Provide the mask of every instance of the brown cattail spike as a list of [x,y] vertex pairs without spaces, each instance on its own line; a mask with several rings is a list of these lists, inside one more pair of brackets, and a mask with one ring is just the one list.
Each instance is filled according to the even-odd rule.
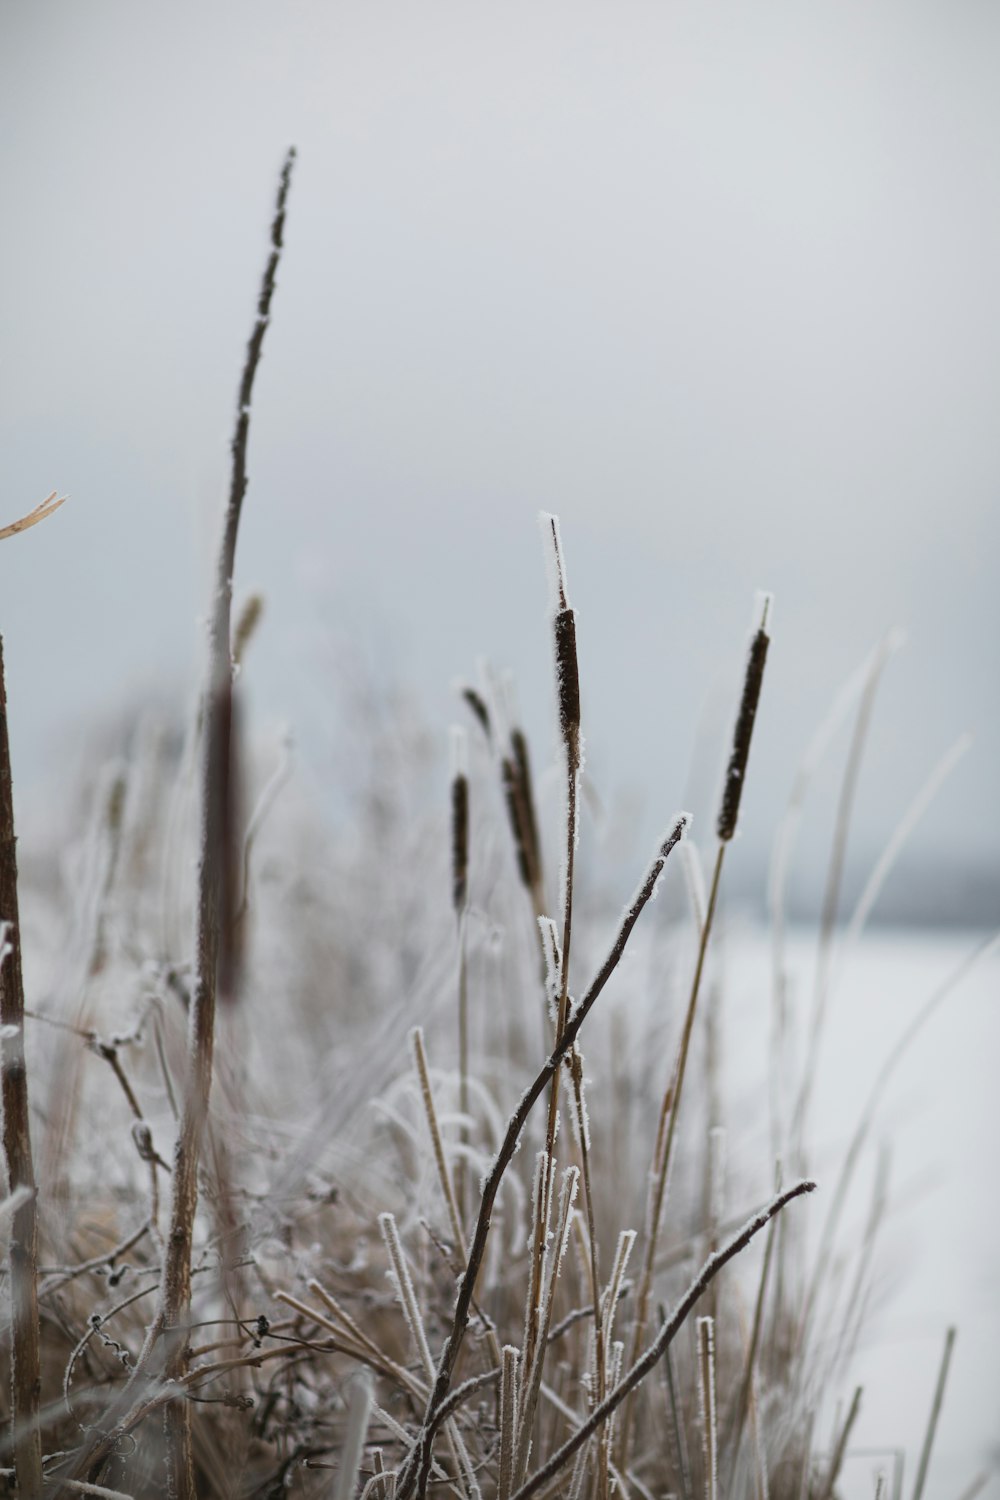
[[468,883],[468,836],[469,790],[468,780],[463,774],[453,777],[451,789],[452,825],[452,889],[454,910],[459,914],[464,910],[467,901]]
[[729,760],[717,825],[718,838],[724,843],[732,839],[736,830],[748,758],[770,639],[767,629],[771,600],[768,594],[764,600],[761,623],[752,640],[749,650],[740,705],[734,730],[732,748]]
[[501,780],[520,878],[530,892],[534,885],[534,870],[521,785],[516,765],[510,757],[504,757],[501,763]]
[[454,910],[459,917],[467,906],[469,855],[469,794],[467,737],[464,729],[454,725],[451,731],[451,836],[452,860],[452,894]]
[[528,748],[526,737],[520,727],[511,729],[511,751],[517,778],[519,796],[524,822],[524,841],[528,851],[531,869],[534,881],[541,881],[541,849]]
[[471,686],[462,686],[461,693],[463,698],[477,719],[487,740],[491,741],[492,737],[490,714],[485,701],[481,695]]
[[255,593],[249,596],[241,610],[233,636],[232,655],[234,666],[240,666],[249,643],[256,631],[264,610],[264,603],[262,595]]
[[579,766],[580,690],[574,612],[569,608],[559,609],[554,620],[554,630],[559,703],[560,729],[573,769]]

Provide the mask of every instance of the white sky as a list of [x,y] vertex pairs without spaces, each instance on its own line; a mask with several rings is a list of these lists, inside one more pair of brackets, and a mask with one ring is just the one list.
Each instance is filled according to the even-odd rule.
[[[284,262],[257,392],[237,589],[261,586],[270,609],[249,669],[260,723],[290,719],[319,764],[323,704],[333,696],[320,630],[361,643],[374,671],[412,681],[445,739],[449,684],[484,652],[516,671],[529,724],[543,748],[552,724],[537,509],[560,513],[579,628],[591,769],[602,791],[638,787],[646,847],[678,804],[709,808],[755,587],[776,591],[776,633],[743,828],[750,856],[765,848],[800,753],[839,685],[888,626],[905,625],[910,645],[889,669],[861,797],[858,848],[874,852],[933,763],[964,728],[977,742],[917,835],[915,858],[997,865],[1000,637],[997,595],[1000,374],[1000,7],[980,1],[752,5],[528,3],[26,3],[0,7],[0,524],[59,487],[74,497],[57,519],[0,547],[0,598],[18,784],[65,776],[85,722],[143,686],[195,684],[205,566],[224,489],[232,403],[263,259],[275,174],[287,144],[299,146]],[[698,722],[712,734],[694,780],[689,770]]]

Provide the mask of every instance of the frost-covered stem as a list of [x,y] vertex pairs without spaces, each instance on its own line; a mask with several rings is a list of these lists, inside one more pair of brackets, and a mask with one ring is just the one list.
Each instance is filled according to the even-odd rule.
[[[763,1312],[775,1244],[777,1223],[773,1221],[768,1230],[754,1310],[754,1315],[744,1374],[730,1426],[725,1448],[732,1453],[733,1471],[737,1462],[746,1414],[751,1397],[763,1320]],[[781,1186],[781,1162],[776,1164],[775,1185],[776,1192]]]
[[[557,597],[553,621],[558,700],[558,714],[566,767],[566,805],[561,960],[556,1027],[557,1044],[566,1026],[569,1002],[569,970],[572,928],[575,856],[577,840],[579,776],[581,766],[579,673],[574,611],[569,607],[557,517],[543,516],[543,526],[550,536]],[[557,1070],[551,1084],[545,1146],[548,1164],[544,1195],[547,1202],[551,1195],[560,1080]],[[538,1334],[538,1302],[532,1310],[525,1355],[526,1368],[531,1362]],[[540,1264],[543,1248],[536,1234],[533,1255],[536,1264]],[[540,1279],[536,1279],[536,1295],[540,1294]]]
[[[531,1432],[542,1382],[542,1374],[556,1286],[567,1246],[571,1224],[571,1217],[579,1179],[579,1171],[575,1166],[567,1169],[563,1175],[555,1234],[543,1265],[543,1285],[539,1313],[538,1339],[533,1360],[530,1365],[525,1361],[521,1386],[514,1470],[514,1482],[520,1485],[526,1472],[531,1443]],[[551,1169],[543,1175],[551,1178]]]
[[503,1358],[501,1370],[500,1415],[500,1446],[497,1500],[510,1500],[513,1476],[514,1445],[517,1419],[517,1382],[518,1352],[513,1346],[508,1345],[503,1347]]
[[411,1033],[411,1043],[421,1089],[421,1093],[435,1160],[439,1181],[448,1212],[450,1227],[454,1240],[456,1253],[464,1259],[465,1249],[465,1239],[461,1219],[461,1212],[452,1182],[445,1155],[430,1081],[422,1028],[417,1027]]
[[740,1232],[706,1260],[699,1273],[659,1331],[655,1340],[584,1423],[516,1493],[512,1500],[524,1500],[544,1487],[603,1424],[634,1389],[642,1382],[662,1357],[701,1296],[725,1264],[746,1247],[762,1227],[791,1200],[814,1189],[815,1183],[804,1179],[777,1196],[745,1225]]
[[683,837],[687,824],[686,814],[679,816],[624,915],[608,955],[580,1003],[574,1009],[559,1041],[512,1113],[503,1140],[484,1183],[477,1220],[472,1236],[466,1269],[460,1282],[450,1328],[437,1367],[436,1376],[420,1433],[399,1477],[398,1500],[407,1500],[411,1494],[425,1492],[430,1471],[432,1435],[438,1410],[446,1398],[468,1323],[477,1280],[485,1252],[494,1204],[504,1175],[514,1155],[529,1115],[576,1039],[583,1024],[620,961],[638,918],[652,897],[671,851]]
[[[666,1390],[671,1419],[671,1426],[675,1452],[675,1458],[682,1500],[691,1500],[692,1491],[689,1462],[683,1425],[680,1419],[671,1353],[668,1347],[664,1357],[664,1371]],[[664,1313],[661,1307],[661,1318]]]
[[2,637],[0,640],[0,1024],[4,1029],[0,1050],[2,1063],[3,1143],[10,1193],[20,1199],[11,1216],[8,1264],[11,1304],[11,1435],[18,1494],[39,1500],[43,1483],[39,1412],[40,1390],[40,1340],[37,1283],[37,1232],[36,1187],[31,1143],[27,1076],[24,1051],[24,997],[21,958],[16,849]]
[[914,1486],[912,1500],[921,1500],[932,1450],[938,1420],[943,1400],[956,1333],[956,1327],[948,1327],[942,1358]]
[[[599,1403],[606,1393],[606,1343],[602,1323],[599,1262],[595,1218],[591,1185],[589,1128],[586,1108],[581,1054],[574,1046],[570,1062],[580,1147],[585,1217],[586,1215],[595,1346],[595,1392],[591,1400]],[[598,1500],[606,1500],[606,1464],[599,1475],[599,1489]]]
[[698,1370],[699,1374],[699,1397],[702,1431],[705,1500],[717,1500],[718,1486],[718,1471],[715,1353],[714,1344],[714,1320],[710,1315],[697,1319]]
[[[652,1288],[659,1232],[672,1162],[677,1118],[701,984],[716,905],[727,843],[719,841],[688,1004],[673,1072],[661,1105],[647,1208],[644,1258],[637,1296],[631,1343],[631,1360],[636,1359],[644,1337]],[[623,1416],[621,1446],[618,1466],[624,1472],[627,1468],[634,1405],[630,1403]]]

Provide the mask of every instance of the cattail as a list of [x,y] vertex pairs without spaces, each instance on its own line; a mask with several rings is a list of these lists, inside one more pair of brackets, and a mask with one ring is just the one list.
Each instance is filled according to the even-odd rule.
[[749,650],[740,705],[734,730],[732,746],[717,825],[718,837],[724,844],[732,839],[736,830],[745,775],[770,638],[767,629],[772,597],[766,593],[763,597],[760,625],[751,642]]
[[534,884],[541,883],[541,853],[530,761],[526,736],[520,728],[515,726],[511,730],[510,739],[513,765],[516,776],[519,806],[523,822],[522,838],[528,857],[528,863]]
[[492,730],[490,714],[485,700],[477,690],[468,685],[463,685],[460,690],[462,697],[478,721],[487,740],[492,741]]
[[468,746],[465,731],[454,725],[451,732],[451,837],[452,859],[452,894],[454,910],[459,917],[466,907],[468,893],[469,836],[469,811]]
[[560,730],[571,770],[578,771],[580,763],[580,687],[574,610],[569,606],[566,589],[566,577],[557,517],[543,512],[540,519],[547,546],[555,603],[553,622]]
[[247,646],[255,633],[262,617],[264,608],[263,596],[259,593],[253,593],[246,600],[241,611],[233,634],[232,657],[234,665],[237,669],[241,665]]

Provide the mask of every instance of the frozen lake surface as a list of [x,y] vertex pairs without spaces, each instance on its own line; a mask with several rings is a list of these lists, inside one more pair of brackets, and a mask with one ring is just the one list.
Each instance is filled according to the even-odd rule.
[[[876,1457],[870,1450],[906,1449],[905,1497],[911,1492],[948,1325],[958,1330],[925,1496],[930,1500],[957,1500],[976,1474],[1000,1467],[1000,1210],[997,1197],[997,1156],[1000,1149],[1000,960],[994,947],[961,981],[930,1016],[893,1075],[879,1107],[842,1237],[845,1247],[858,1242],[870,1195],[878,1144],[884,1140],[890,1151],[889,1209],[877,1246],[874,1296],[850,1375],[820,1418],[818,1447],[828,1442],[838,1393],[847,1402],[856,1384],[865,1388],[840,1487],[848,1500],[874,1495],[874,1470],[885,1466],[891,1483],[892,1452]],[[872,1082],[897,1039],[928,999],[983,941],[983,934],[881,931],[865,938],[839,974],[830,1004],[810,1130],[810,1171],[830,1190]],[[763,934],[733,932],[727,946],[724,1015],[727,1091],[743,1119],[751,1080],[764,1076],[770,1039],[767,1020],[771,965],[770,942]],[[815,938],[793,932],[787,948],[791,1000],[805,1007],[815,971]],[[731,1180],[736,1181],[741,1156],[760,1153],[767,1122],[758,1104],[751,1131],[730,1146]],[[817,1201],[810,1232],[817,1233],[823,1210]],[[986,1495],[1000,1491],[997,1475],[992,1471]]]

